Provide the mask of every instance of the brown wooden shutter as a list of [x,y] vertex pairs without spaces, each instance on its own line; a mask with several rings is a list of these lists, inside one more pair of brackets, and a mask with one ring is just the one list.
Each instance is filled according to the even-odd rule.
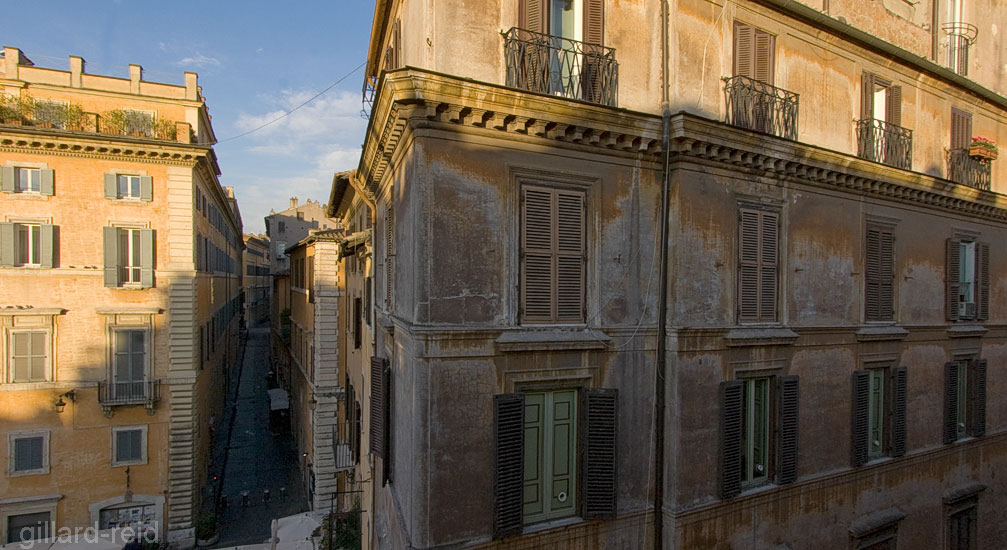
[[744,321],[759,321],[759,212],[754,210],[742,209],[739,215],[739,320]]
[[886,106],[887,110],[886,117],[887,122],[898,126],[902,126],[901,114],[902,116],[902,86],[892,85],[888,87],[886,101]]
[[893,287],[894,283],[893,258],[894,237],[892,231],[871,227],[867,231],[866,239],[865,278],[865,321],[885,321],[892,320],[894,316],[894,300]]
[[855,370],[852,377],[851,438],[851,463],[852,467],[858,467],[867,462],[868,454],[869,406],[869,391],[870,373],[866,370]]
[[774,79],[775,36],[758,29],[754,29],[754,79],[773,85]]
[[782,484],[790,483],[797,479],[799,417],[799,376],[780,376],[778,380],[779,409],[780,413],[779,424],[779,437],[777,461],[777,483]]
[[733,63],[734,67],[733,74],[736,76],[742,76],[750,78],[755,78],[754,62],[754,35],[755,31],[754,27],[735,21],[734,26],[734,56]]
[[370,373],[370,450],[373,455],[383,458],[385,454],[386,429],[385,422],[386,418],[385,414],[386,404],[385,372],[387,360],[380,357],[372,357]]
[[744,382],[739,380],[721,382],[720,387],[720,429],[721,433],[720,446],[719,493],[721,499],[729,499],[739,494],[741,490],[742,468],[741,446],[744,412],[743,404],[744,388]]
[[862,84],[861,89],[862,93],[861,100],[861,119],[866,120],[874,119],[873,103],[874,75],[865,71],[862,75]]
[[524,29],[535,32],[542,33],[546,32],[547,0],[520,0],[519,11],[519,26]]
[[943,432],[945,445],[957,441],[957,420],[958,374],[959,364],[956,362],[950,362],[945,364],[945,386],[944,409],[944,428]]
[[552,193],[547,189],[526,186],[522,188],[522,305],[522,321],[547,322],[553,318],[554,307],[552,297],[555,284],[553,263],[555,258],[554,254],[553,215]]
[[986,412],[987,376],[988,364],[986,359],[981,359],[976,362],[972,379],[971,403],[972,419],[972,430],[971,435],[976,436],[981,436],[985,435],[986,427]]
[[960,281],[959,282],[960,268],[960,247],[961,241],[957,239],[947,239],[946,264],[946,299],[947,319],[951,321],[957,321],[959,318],[959,312],[958,305]]
[[583,490],[582,515],[585,519],[612,519],[616,516],[617,498],[617,407],[618,395],[616,389],[590,389],[585,391],[581,408],[583,416],[582,427],[583,441],[581,462],[583,466],[581,476]]
[[990,281],[989,268],[989,243],[977,243],[976,248],[976,258],[977,266],[975,271],[977,278],[977,320],[989,320],[989,312]]
[[759,241],[760,250],[759,297],[759,321],[768,322],[777,320],[777,295],[778,283],[777,279],[778,269],[778,214],[773,212],[761,212],[760,236]]
[[604,0],[585,0],[583,9],[584,23],[583,41],[588,43],[602,45],[604,42]]
[[903,456],[906,452],[907,398],[907,369],[903,367],[893,368],[892,378],[893,384],[893,398],[891,429],[891,455],[895,457]]
[[584,192],[575,191],[556,190],[556,233],[557,237],[556,252],[556,320],[560,322],[580,322],[584,320],[585,268],[584,242],[585,232]]
[[965,112],[952,107],[951,132],[951,142],[950,147],[952,150],[961,149],[967,149],[971,145],[972,129],[972,114]]
[[524,454],[523,450],[524,430],[524,396],[520,393],[494,395],[494,451],[493,474],[494,508],[494,538],[497,539],[521,533],[523,521]]

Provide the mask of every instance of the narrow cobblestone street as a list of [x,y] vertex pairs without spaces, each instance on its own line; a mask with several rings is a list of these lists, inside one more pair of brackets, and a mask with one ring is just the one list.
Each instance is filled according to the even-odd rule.
[[[226,506],[220,511],[219,526],[220,539],[216,547],[223,547],[263,542],[269,537],[271,520],[305,511],[308,507],[297,464],[298,459],[289,430],[271,432],[269,423],[270,406],[268,397],[270,364],[269,328],[264,327],[248,329],[237,394],[229,396],[214,454],[213,472],[223,471],[222,494],[226,499]],[[247,503],[243,503],[243,495],[247,492]]]

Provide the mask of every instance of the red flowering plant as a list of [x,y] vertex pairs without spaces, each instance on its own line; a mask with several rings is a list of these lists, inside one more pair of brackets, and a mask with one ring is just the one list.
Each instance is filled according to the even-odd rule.
[[971,147],[980,147],[988,150],[994,153],[998,153],[998,149],[996,143],[990,139],[982,136],[973,136],[971,142]]

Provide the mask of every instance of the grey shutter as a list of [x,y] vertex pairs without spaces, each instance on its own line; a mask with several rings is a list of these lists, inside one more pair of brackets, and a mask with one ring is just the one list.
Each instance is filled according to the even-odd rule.
[[886,117],[887,122],[898,126],[902,125],[901,117],[902,111],[902,91],[901,86],[892,85],[888,88],[886,100],[886,106],[887,110]]
[[742,468],[741,446],[744,408],[743,408],[744,382],[737,380],[721,382],[720,387],[720,428],[721,432],[720,443],[719,491],[721,499],[729,499],[739,494],[741,490]]
[[152,180],[152,176],[140,176],[140,199],[143,201],[152,201],[153,189]]
[[954,443],[957,439],[957,420],[958,374],[959,364],[956,362],[950,362],[945,364],[945,386],[944,409],[944,421],[943,440],[945,444]]
[[977,300],[977,320],[989,320],[989,314],[990,281],[989,266],[989,243],[977,243],[976,257],[977,265],[976,273],[977,283],[976,287],[978,292]]
[[555,299],[556,309],[556,320],[560,322],[583,322],[585,315],[584,307],[585,285],[585,197],[583,192],[558,190],[554,193],[556,197],[556,250],[555,271],[556,291]]
[[951,321],[957,321],[959,317],[958,303],[960,282],[959,280],[960,260],[960,247],[961,241],[957,239],[947,239],[946,264],[946,299],[947,319]]
[[760,265],[759,318],[760,322],[771,322],[777,320],[778,258],[778,214],[774,212],[761,212],[761,218],[759,243],[760,249]]
[[0,266],[11,267],[15,265],[16,252],[15,223],[3,222],[0,225]]
[[385,218],[385,303],[387,312],[392,310],[392,295],[394,270],[393,261],[393,256],[394,242],[393,238],[394,232],[394,213],[391,201],[387,208]]
[[493,497],[494,501],[493,528],[493,538],[498,539],[521,533],[523,521],[524,449],[524,396],[520,393],[494,395],[493,427],[494,449],[493,472]]
[[867,72],[862,73],[861,98],[861,120],[869,120],[874,118],[873,105],[873,101],[874,75]]
[[865,294],[864,298],[865,316],[865,321],[876,321],[881,320],[880,309],[880,302],[881,234],[880,230],[873,228],[867,228],[865,247],[866,251],[865,260]]
[[56,254],[56,232],[53,225],[47,224],[40,224],[40,246],[41,252],[40,265],[44,268],[53,268],[56,264],[55,260]]
[[156,252],[155,245],[155,232],[151,229],[143,229],[140,231],[141,239],[141,286],[145,288],[150,288],[154,286],[154,273]]
[[385,453],[385,400],[386,394],[385,387],[385,377],[384,373],[387,363],[386,359],[379,357],[372,357],[370,373],[370,445],[371,453],[378,457],[383,458]]
[[40,190],[40,195],[50,196],[54,195],[54,170],[50,169],[41,169],[40,172],[41,179]]
[[131,431],[116,431],[116,462],[132,461],[130,438]]
[[734,54],[733,65],[734,69],[733,74],[736,76],[742,76],[750,78],[755,78],[753,47],[755,30],[754,27],[735,21],[734,26]]
[[856,467],[860,466],[867,462],[868,452],[869,406],[869,370],[858,370],[853,372],[852,380],[851,435],[851,466]]
[[777,472],[777,480],[779,484],[791,483],[796,480],[797,474],[799,431],[799,376],[780,376],[778,381],[779,409],[780,413],[779,424],[779,434]]
[[0,192],[9,193],[15,193],[15,183],[14,166],[4,166],[0,168]]
[[114,199],[118,198],[116,174],[112,173],[104,173],[104,196],[108,199]]
[[15,471],[41,470],[44,465],[44,438],[40,436],[37,437],[32,437],[18,438],[14,440],[15,456]]
[[972,389],[971,393],[972,403],[972,435],[977,437],[985,435],[986,427],[986,384],[988,364],[986,359],[981,359],[976,362],[973,374]]
[[905,455],[906,450],[907,402],[907,369],[904,367],[898,367],[893,370],[893,394],[894,400],[892,410],[891,433],[891,456],[898,457]]
[[582,432],[584,440],[582,447],[582,467],[583,507],[582,516],[586,519],[612,519],[616,517],[617,501],[617,410],[618,394],[616,389],[589,389],[584,392]]
[[103,227],[104,284],[107,287],[118,287],[120,283],[119,254],[119,244],[118,240],[119,232],[118,228],[114,227]]
[[542,33],[546,32],[546,23],[547,5],[546,0],[520,0],[519,13],[519,27],[535,32]]

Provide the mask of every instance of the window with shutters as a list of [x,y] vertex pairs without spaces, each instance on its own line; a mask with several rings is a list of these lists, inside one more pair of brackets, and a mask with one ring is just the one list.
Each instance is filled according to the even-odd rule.
[[885,226],[869,225],[866,230],[865,257],[865,264],[864,317],[866,322],[888,322],[894,320],[894,233],[891,227]]
[[739,240],[738,291],[739,323],[769,323],[778,321],[777,307],[779,247],[779,212],[743,207],[739,211]]
[[138,201],[152,201],[153,190],[152,177],[136,173],[131,174],[125,173],[106,173],[104,176],[104,194],[106,199],[120,199]]
[[904,169],[911,169],[912,157],[912,131],[902,127],[902,87],[877,75],[864,72],[862,78],[861,117],[857,124],[858,138],[858,157]]
[[154,231],[146,228],[123,226],[110,226],[103,228],[105,287],[118,287],[149,288],[154,286]]
[[26,432],[12,433],[8,435],[9,447],[9,464],[8,473],[10,477],[26,475],[49,474],[49,432]]
[[146,389],[148,354],[148,329],[130,328],[120,328],[112,331],[113,348],[112,361],[112,395],[114,399],[122,399],[141,398],[145,396]]
[[521,304],[521,321],[526,324],[547,323],[583,323],[585,319],[586,258],[585,249],[586,232],[585,213],[586,198],[584,190],[533,185],[522,185],[521,190],[521,282],[520,286]]
[[742,484],[758,484],[766,481],[770,475],[770,423],[771,413],[770,392],[771,378],[755,378],[744,381],[744,411],[742,431]]
[[115,467],[120,466],[147,464],[147,426],[138,426],[136,427],[114,427],[111,432],[112,438],[111,465]]
[[986,381],[987,363],[986,359],[968,358],[956,360],[945,364],[945,382],[944,443],[952,443],[960,439],[972,436],[978,437],[985,434],[986,402]]
[[734,26],[734,49],[733,70],[734,76],[742,76],[768,84],[774,84],[775,36],[767,32],[747,24],[735,21]]
[[7,332],[8,342],[7,372],[4,381],[10,383],[27,383],[52,381],[52,375],[49,358],[51,350],[49,330],[11,330]]
[[7,222],[0,223],[0,266],[9,267],[41,267],[48,268],[55,267],[57,254],[57,229],[46,220],[34,219],[14,219]]
[[54,192],[54,170],[46,168],[42,165],[28,166],[17,166],[9,165],[0,167],[0,191],[7,193],[14,193],[27,196],[33,195],[38,196],[52,196]]
[[978,546],[978,528],[977,524],[978,516],[978,493],[973,493],[951,500],[945,499],[946,527],[946,550],[976,550]]
[[852,416],[852,463],[854,467],[860,466],[871,460],[888,456],[902,456],[905,452],[907,377],[907,371],[904,367],[892,368],[885,366],[874,366],[856,371],[853,375]]
[[610,519],[616,516],[616,447],[617,391],[613,389],[580,389],[571,388],[498,395],[494,397],[494,537],[499,538],[520,533],[524,525],[559,518],[578,515],[587,519]]
[[949,321],[966,321],[987,320],[989,316],[989,299],[990,285],[989,264],[990,244],[976,241],[972,236],[960,236],[947,241],[947,316]]

